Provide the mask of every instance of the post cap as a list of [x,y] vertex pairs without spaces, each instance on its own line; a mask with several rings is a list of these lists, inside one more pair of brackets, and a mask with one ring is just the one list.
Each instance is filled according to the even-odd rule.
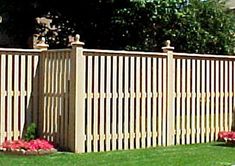
[[84,44],[84,42],[81,42],[80,39],[80,35],[78,34],[76,34],[74,40],[75,41],[70,44],[74,47],[82,47]]
[[166,46],[164,47],[162,47],[163,52],[172,51],[174,50],[174,47],[170,46],[171,42],[170,40],[166,40],[165,42]]

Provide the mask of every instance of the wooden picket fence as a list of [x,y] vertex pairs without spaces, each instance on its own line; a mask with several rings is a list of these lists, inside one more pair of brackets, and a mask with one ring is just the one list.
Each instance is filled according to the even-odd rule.
[[235,103],[235,56],[206,55],[178,53],[173,52],[173,48],[169,46],[164,47],[164,53],[148,52],[136,52],[101,50],[83,49],[83,43],[75,41],[71,49],[42,50],[0,49],[0,86],[1,90],[0,97],[0,142],[21,138],[25,127],[31,122],[36,122],[39,135],[58,144],[62,148],[81,153],[127,149],[133,149],[180,144],[204,143],[217,140],[218,131],[231,130],[233,120],[232,113]]

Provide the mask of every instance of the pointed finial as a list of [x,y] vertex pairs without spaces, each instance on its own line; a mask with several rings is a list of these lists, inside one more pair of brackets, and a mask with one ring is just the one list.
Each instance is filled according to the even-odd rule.
[[174,46],[173,48],[170,44],[172,43],[171,42],[170,40],[166,40],[165,42],[166,46],[164,47],[162,47],[163,52],[172,51],[174,50]]
[[165,44],[166,42],[166,47],[170,47],[171,41],[170,40],[166,40]]
[[79,42],[80,40],[80,36],[81,35],[77,34],[75,36],[75,42]]

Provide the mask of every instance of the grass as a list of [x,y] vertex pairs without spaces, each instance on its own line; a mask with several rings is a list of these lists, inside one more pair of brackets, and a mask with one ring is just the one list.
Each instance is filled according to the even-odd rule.
[[43,156],[24,156],[8,155],[0,154],[0,166],[4,166],[25,165],[23,166],[32,165],[44,165],[49,166],[54,165],[58,166],[65,165],[89,165],[93,166],[100,165],[126,165],[130,166],[133,165],[137,166],[148,165],[155,165],[159,166],[163,165],[176,166],[183,166],[187,165],[194,166],[230,166],[235,163],[235,147],[225,146],[224,143],[212,143],[208,144],[184,145],[177,146],[167,147],[161,147],[145,149],[123,151],[105,152],[94,153],[78,154],[59,152],[55,154]]

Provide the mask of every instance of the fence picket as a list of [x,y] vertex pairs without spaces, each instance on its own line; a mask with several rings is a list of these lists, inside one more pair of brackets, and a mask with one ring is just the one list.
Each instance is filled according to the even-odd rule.
[[216,138],[215,139],[219,138],[218,137],[217,135],[219,131],[219,79],[220,81],[219,76],[219,62],[220,61],[216,60],[215,65],[215,79],[216,77],[215,86],[215,136]]
[[1,120],[0,125],[0,143],[2,143],[5,139],[6,134],[5,129],[6,126],[5,125],[6,116],[5,111],[6,92],[6,78],[7,80],[6,73],[6,55],[1,53],[0,56],[1,54],[0,61],[0,68],[1,74],[0,72],[1,77],[0,86],[0,95],[1,99],[0,106],[0,122]]
[[100,119],[99,133],[100,137],[99,139],[100,147],[100,151],[104,151],[104,142],[105,138],[104,131],[104,117],[105,119],[104,115],[105,111],[104,106],[104,97],[105,99],[104,92],[105,76],[104,77],[105,71],[104,73],[105,69],[104,70],[105,66],[105,61],[104,56],[101,56],[100,59],[100,85],[99,83],[100,87],[100,92],[99,90],[100,96],[100,105],[99,114],[100,118],[99,121]]
[[157,141],[157,133],[158,135],[157,130],[157,98],[158,100],[157,91],[157,58],[153,58],[152,73],[152,134],[153,132],[152,137],[152,144],[154,148],[157,144],[156,139]]
[[140,136],[141,138],[140,129],[140,96],[141,98],[140,91],[141,93],[140,88],[141,79],[140,74],[140,57],[136,57],[136,70],[135,68],[136,72],[136,104],[135,102],[136,106],[136,118],[135,120],[136,126],[135,130],[136,136],[135,142],[136,140],[136,147],[137,149],[140,148]]
[[208,60],[206,60],[206,142],[209,142],[210,140],[210,127],[209,125],[211,122],[210,118],[209,120],[210,114],[210,108],[211,98],[210,87],[211,83],[210,76],[210,61]]
[[211,113],[210,119],[211,117],[210,129],[211,127],[210,133],[211,141],[215,141],[215,136],[214,138],[215,134],[214,136],[215,132],[215,68],[214,64],[215,66],[215,62],[213,59],[211,62],[211,107],[210,111],[211,109],[210,113],[211,111],[210,115]]
[[144,57],[142,57],[141,66],[141,86],[142,84],[141,91],[141,147],[144,148],[146,147],[146,119],[145,121],[146,117],[146,58]]
[[116,150],[117,148],[117,137],[118,139],[117,130],[117,97],[118,99],[117,90],[117,69],[118,71],[117,66],[117,58],[118,57],[114,56],[112,58],[113,62],[112,60],[112,150]]
[[19,97],[18,98],[19,94],[19,85],[18,87],[19,83],[19,55],[15,55],[14,58],[14,62],[13,67],[14,65],[14,72],[13,70],[14,74],[11,76],[14,76],[14,88],[13,92],[14,96],[14,103],[13,122],[14,126],[13,128],[14,134],[13,139],[16,140],[18,139],[20,135],[19,136],[19,132],[20,134],[18,126],[19,120],[18,111],[19,113],[18,107],[19,109],[19,99],[18,101]]
[[182,60],[178,59],[176,61],[176,68],[177,72],[176,77],[176,84],[177,82],[176,89],[176,144],[180,144],[181,131],[180,124],[181,118],[180,114],[181,114],[180,110],[181,106],[181,103],[180,103],[182,95],[180,94],[182,94],[180,90],[181,86],[181,61]]
[[135,95],[134,95],[135,90],[134,89],[135,85],[135,81],[134,77],[135,73],[134,66],[135,61],[134,57],[131,57],[130,60],[130,112],[129,110],[130,114],[130,142],[130,149],[134,149],[134,137],[135,139],[134,124],[135,124],[134,121],[135,114],[134,109],[135,111],[134,103]]
[[162,145],[163,141],[162,143],[162,122],[163,124],[162,119],[163,121],[162,116],[162,102],[163,98],[162,95],[163,97],[162,83],[163,85],[162,80],[163,82],[162,75],[162,60],[160,57],[158,60],[158,116],[157,114],[158,120],[158,145]]
[[229,130],[228,121],[228,110],[229,112],[228,107],[228,79],[229,81],[228,74],[229,74],[228,71],[228,61],[224,61],[224,102],[223,100],[224,104],[224,122],[223,127],[224,125],[224,130],[227,131]]
[[195,123],[196,119],[196,114],[195,116],[196,107],[195,109],[196,105],[196,62],[194,58],[192,61],[192,78],[191,82],[192,86],[192,90],[191,105],[191,137],[192,135],[191,139],[191,143],[194,144],[195,142],[196,127]]
[[186,62],[186,83],[187,81],[186,90],[187,91],[186,98],[186,106],[187,104],[186,109],[186,144],[189,144],[190,142],[190,137],[192,134],[192,130],[190,126],[191,118],[190,120],[191,116],[190,114],[191,110],[191,104],[190,100],[192,95],[190,94],[191,90],[191,69],[190,71],[191,67],[191,61],[189,58]]
[[111,99],[111,57],[105,57],[107,58],[106,61],[107,68],[106,69],[106,79],[105,77],[106,81],[106,113],[105,130],[106,128],[105,133],[106,136],[105,141],[106,151],[110,151],[111,147],[110,149],[111,134],[110,132],[111,112],[111,107],[110,103]]
[[129,57],[124,57],[124,72],[125,70],[124,75],[124,149],[128,149],[129,139],[130,135],[129,131],[128,127],[129,129]]

